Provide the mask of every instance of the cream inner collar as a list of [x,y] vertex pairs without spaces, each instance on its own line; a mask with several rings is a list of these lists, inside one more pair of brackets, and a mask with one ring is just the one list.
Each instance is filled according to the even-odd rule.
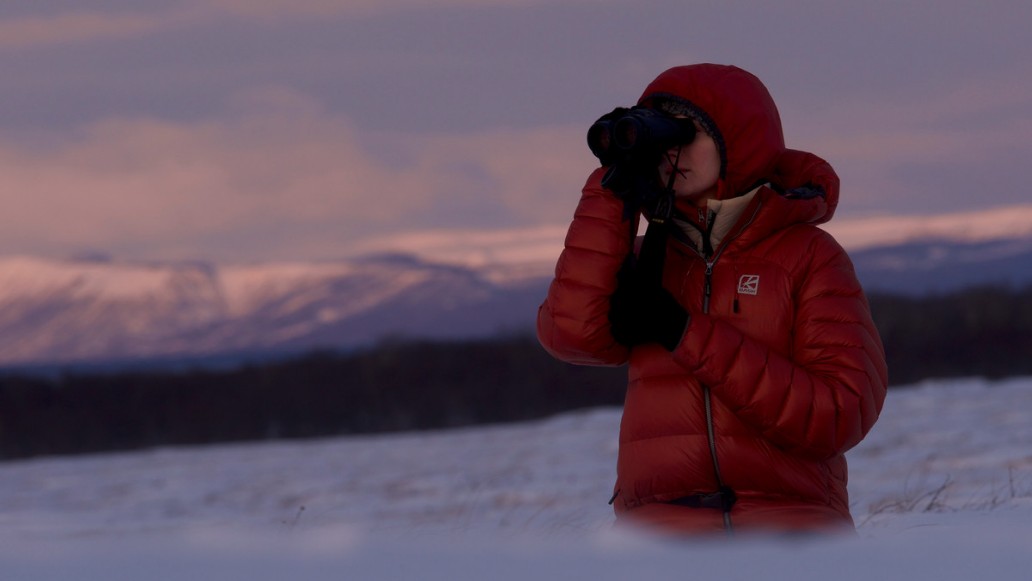
[[675,216],[673,220],[678,229],[686,235],[700,253],[705,246],[704,242],[705,230],[710,227],[710,247],[716,249],[734,226],[757,193],[759,186],[746,194],[725,200],[708,200],[706,208],[699,208],[699,218],[697,222],[691,219]]

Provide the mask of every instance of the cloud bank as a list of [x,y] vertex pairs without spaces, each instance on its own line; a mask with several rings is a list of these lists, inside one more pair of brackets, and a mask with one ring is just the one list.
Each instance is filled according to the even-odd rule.
[[583,181],[583,167],[566,162],[577,147],[578,132],[560,128],[537,128],[458,135],[370,136],[356,131],[347,120],[328,115],[300,99],[286,108],[253,106],[264,98],[256,97],[246,113],[238,118],[194,123],[177,123],[155,119],[109,119],[80,129],[73,139],[64,138],[33,146],[11,141],[0,143],[0,173],[5,176],[0,201],[6,208],[0,246],[21,253],[61,254],[75,248],[96,250],[134,258],[286,259],[301,256],[320,259],[345,255],[363,238],[395,234],[415,228],[459,228],[473,223],[503,227],[566,219],[572,197]]
[[[565,228],[593,161],[584,144],[584,129],[601,113],[632,102],[646,82],[667,66],[696,61],[731,62],[753,70],[767,83],[780,106],[789,146],[812,151],[829,160],[843,179],[842,199],[836,220],[906,219],[1010,207],[1026,202],[1024,167],[1032,154],[1032,66],[1024,56],[1032,46],[1023,25],[1032,17],[1032,4],[1001,1],[991,10],[965,1],[840,5],[817,12],[805,1],[751,7],[738,2],[651,0],[633,5],[605,0],[403,0],[338,2],[329,0],[102,0],[87,7],[19,2],[0,7],[0,75],[11,80],[0,115],[0,253],[62,256],[98,252],[137,259],[287,260],[332,258],[434,232],[530,232]],[[627,43],[645,31],[650,42]]]

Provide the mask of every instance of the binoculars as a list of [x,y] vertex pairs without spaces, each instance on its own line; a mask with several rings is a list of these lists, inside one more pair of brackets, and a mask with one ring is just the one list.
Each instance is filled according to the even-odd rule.
[[696,137],[696,127],[693,119],[672,117],[644,107],[616,108],[598,120],[588,129],[587,142],[592,152],[608,169],[600,184],[614,193],[625,202],[624,218],[629,218],[640,208],[645,209],[651,221],[662,222],[670,217],[673,207],[673,191],[659,183],[658,165],[664,153],[670,148],[689,143]]
[[635,166],[652,165],[658,164],[661,155],[669,148],[689,143],[695,138],[696,130],[694,122],[687,118],[675,118],[644,107],[618,108],[596,121],[589,129],[587,135],[588,145],[594,155],[605,165],[630,164]]

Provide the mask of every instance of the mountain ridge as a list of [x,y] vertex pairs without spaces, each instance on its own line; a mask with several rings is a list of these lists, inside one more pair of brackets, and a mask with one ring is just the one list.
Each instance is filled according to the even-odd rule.
[[[355,349],[392,337],[438,339],[472,338],[532,330],[538,305],[546,293],[555,259],[533,261],[514,253],[518,260],[479,263],[475,266],[434,261],[401,252],[371,254],[332,262],[224,265],[202,262],[138,262],[93,258],[60,260],[25,257],[0,258],[0,367],[87,365],[108,361],[189,360],[248,354],[275,355],[317,349]],[[969,241],[940,237],[865,248],[849,253],[867,292],[919,295],[951,292],[972,286],[992,284],[1016,286],[1032,284],[1032,236]]]
[[[389,335],[474,336],[516,324],[518,317],[496,312],[490,321],[483,319],[502,304],[524,295],[522,284],[496,285],[469,268],[392,257],[372,257],[332,263],[231,266],[54,260],[19,257],[0,260],[0,365],[66,364],[119,359],[203,356],[224,352],[273,351],[356,347]],[[450,317],[457,309],[480,313],[481,317]]]

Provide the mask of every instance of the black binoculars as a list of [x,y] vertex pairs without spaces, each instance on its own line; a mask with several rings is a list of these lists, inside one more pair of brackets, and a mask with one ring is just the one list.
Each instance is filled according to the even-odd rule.
[[625,204],[624,217],[629,218],[640,208],[645,210],[651,221],[662,222],[670,217],[673,207],[673,191],[659,182],[658,165],[664,153],[671,148],[692,142],[697,134],[693,119],[672,117],[641,106],[630,108],[618,108],[598,119],[588,130],[587,139],[590,150],[608,169],[601,181],[602,186],[614,192]]
[[629,164],[635,166],[655,166],[664,152],[672,147],[689,143],[693,140],[696,134],[696,127],[693,121],[687,118],[675,118],[644,107],[618,108],[596,121],[589,129],[587,135],[588,145],[594,155],[605,165]]

